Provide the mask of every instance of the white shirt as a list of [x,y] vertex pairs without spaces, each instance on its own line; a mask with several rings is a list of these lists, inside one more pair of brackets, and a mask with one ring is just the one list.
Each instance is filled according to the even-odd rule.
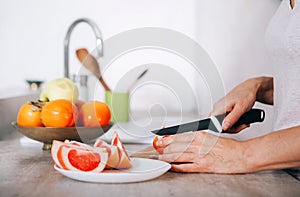
[[300,0],[295,0],[295,5],[294,9],[291,8],[289,0],[283,0],[277,11],[270,22],[269,26],[266,33],[266,43],[272,59],[274,74],[274,122],[273,124],[274,130],[278,130],[295,126],[300,125]]

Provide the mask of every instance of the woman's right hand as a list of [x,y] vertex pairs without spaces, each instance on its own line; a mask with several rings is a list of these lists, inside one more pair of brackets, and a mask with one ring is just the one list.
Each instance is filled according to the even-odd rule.
[[249,126],[247,125],[241,125],[234,129],[233,126],[243,114],[250,110],[253,106],[257,98],[257,94],[259,90],[260,86],[257,78],[253,78],[255,79],[250,79],[240,84],[233,89],[224,97],[216,103],[214,104],[213,109],[210,115],[218,115],[227,113],[227,115],[224,119],[222,125],[223,130],[228,133],[237,133]]

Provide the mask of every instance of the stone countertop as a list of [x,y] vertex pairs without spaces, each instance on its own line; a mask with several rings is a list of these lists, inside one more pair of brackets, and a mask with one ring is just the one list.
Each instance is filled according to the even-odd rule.
[[[62,196],[70,196],[74,197],[81,196],[107,196],[111,197],[116,196],[209,196],[277,196],[300,196],[300,182],[292,176],[287,171],[268,171],[256,173],[239,175],[205,174],[201,173],[188,173],[190,174],[168,172],[161,176],[155,179],[137,183],[115,184],[86,183],[70,179],[60,174],[54,170],[50,152],[42,150],[42,144],[24,144],[20,142],[21,135],[17,134],[10,139],[0,141],[0,173],[0,196],[41,196],[45,197]],[[130,149],[138,148],[146,145],[126,144],[126,147]]]

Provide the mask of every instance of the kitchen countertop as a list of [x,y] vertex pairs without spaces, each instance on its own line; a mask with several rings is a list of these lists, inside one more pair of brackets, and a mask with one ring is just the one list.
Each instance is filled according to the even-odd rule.
[[[42,144],[22,144],[20,141],[21,135],[17,133],[13,137],[0,142],[0,165],[1,169],[0,182],[0,196],[6,197],[9,196],[41,196],[45,197],[50,196],[70,196],[74,197],[79,196],[133,196],[252,196],[300,196],[300,182],[286,171],[268,171],[250,174],[234,175],[192,173],[188,174],[168,172],[161,176],[155,179],[143,182],[122,184],[109,184],[89,183],[72,180],[60,174],[54,170],[50,152],[46,151],[42,151]],[[141,148],[146,145],[130,144],[126,144],[127,148],[132,150]]]

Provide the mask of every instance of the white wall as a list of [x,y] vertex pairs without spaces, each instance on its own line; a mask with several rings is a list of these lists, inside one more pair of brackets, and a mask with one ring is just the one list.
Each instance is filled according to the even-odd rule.
[[[63,76],[63,40],[68,27],[76,18],[86,17],[95,21],[100,28],[105,39],[124,31],[139,27],[165,27],[181,32],[194,39],[207,51],[219,70],[224,84],[225,90],[228,91],[237,84],[249,77],[260,75],[272,75],[263,44],[264,31],[269,20],[279,4],[279,0],[219,0],[215,1],[205,0],[125,0],[112,0],[108,1],[100,0],[67,0],[63,1],[55,0],[49,1],[29,0],[25,1],[19,0],[1,0],[0,5],[0,94],[4,94],[7,89],[27,88],[24,79],[41,79],[46,81]],[[86,47],[91,50],[95,47],[93,34],[83,23],[75,29],[72,36],[70,50],[70,67],[71,73],[76,72],[80,66],[74,55],[75,48]]]
[[[63,43],[65,35],[70,24],[77,19],[83,17],[92,19],[100,28],[105,40],[117,34],[134,28],[143,27],[160,27],[169,28],[181,32],[194,39],[195,39],[195,33],[194,0],[182,1],[178,1],[166,0],[162,1],[158,0],[151,1],[147,0],[114,0],[110,1],[100,0],[89,0],[85,1],[75,0],[57,1],[59,0],[47,1],[30,0],[25,2],[20,0],[5,1],[0,1],[0,44],[0,55],[1,53],[0,72],[0,94],[6,94],[8,89],[16,89],[20,90],[26,88],[25,79],[40,79],[46,81],[63,76],[63,64],[64,60],[63,51]],[[80,24],[74,30],[71,37],[70,52],[70,73],[76,73],[81,66],[75,56],[75,50],[80,47],[87,47],[91,52],[95,47],[95,39],[90,28],[85,24]],[[117,77],[104,76],[110,84],[114,84]],[[103,95],[101,87],[98,94]],[[129,64],[125,62],[124,65]]]
[[[113,0],[109,1],[101,0],[67,0],[63,1],[55,0],[48,1],[30,0],[26,1],[18,0],[2,0],[0,3],[0,29],[1,78],[0,89],[10,86],[15,86],[24,85],[24,78],[39,78],[47,80],[56,77],[63,76],[63,40],[68,27],[75,19],[82,17],[86,17],[95,21],[103,32],[104,40],[118,33],[134,28],[148,26],[166,27],[180,31],[194,38],[195,19],[193,14],[194,0],[183,1],[161,0]],[[71,42],[71,72],[77,71],[74,67],[79,65],[74,55],[74,50],[78,47],[86,47],[90,49],[94,49],[94,37],[89,28],[85,28],[83,23],[75,29]]]
[[272,74],[271,66],[265,50],[264,41],[265,30],[270,19],[276,10],[280,2],[279,0],[228,0],[224,1],[220,0],[216,1],[211,1],[201,0],[196,2],[197,11],[196,12],[196,32],[197,40],[208,52],[221,72],[227,91],[241,81],[253,76],[262,75],[268,75]]

